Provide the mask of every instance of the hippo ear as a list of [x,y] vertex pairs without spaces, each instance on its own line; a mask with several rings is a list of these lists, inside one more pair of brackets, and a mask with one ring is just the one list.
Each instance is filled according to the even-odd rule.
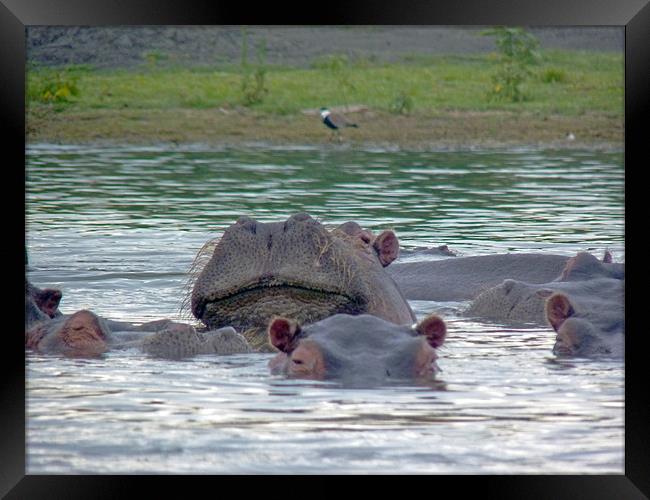
[[557,332],[566,319],[575,314],[575,311],[567,296],[561,293],[556,293],[547,299],[545,309],[547,320],[556,332]]
[[39,308],[50,317],[54,317],[59,304],[62,297],[62,292],[57,289],[45,289],[39,291],[35,298],[35,300]]
[[279,350],[288,354],[294,350],[297,344],[295,337],[300,331],[300,326],[294,321],[285,318],[277,317],[270,322],[268,329],[268,333],[271,344]]
[[420,335],[424,335],[427,339],[428,342],[432,347],[437,348],[442,345],[446,336],[446,325],[443,319],[434,314],[429,316],[416,325],[415,329]]
[[382,265],[386,267],[398,257],[399,253],[399,242],[393,231],[387,230],[377,236],[373,243],[373,246],[377,254]]
[[612,263],[613,261],[612,255],[610,251],[609,253],[609,250],[605,250],[602,261],[604,263]]

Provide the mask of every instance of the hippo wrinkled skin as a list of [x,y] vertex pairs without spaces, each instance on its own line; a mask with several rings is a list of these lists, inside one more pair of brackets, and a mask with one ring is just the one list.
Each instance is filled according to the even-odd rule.
[[80,310],[69,316],[60,316],[55,319],[40,322],[25,332],[25,343],[26,347],[42,352],[61,354],[68,356],[91,357],[98,356],[107,351],[110,332],[104,320],[88,310]]
[[136,347],[150,356],[172,359],[181,359],[200,354],[231,354],[252,352],[245,338],[230,327],[198,333],[193,326],[164,319],[138,325],[108,320],[100,317],[91,311],[82,310],[70,315],[61,315],[36,322],[25,331],[25,346],[40,353],[59,354],[70,357],[97,357],[111,349]]
[[432,379],[438,370],[436,349],[443,344],[446,334],[446,325],[438,315],[431,315],[413,326],[396,325],[374,316],[365,314],[356,316],[338,314],[304,327],[289,318],[274,318],[269,324],[268,333],[271,344],[280,351],[269,363],[271,372],[297,378],[316,379],[335,379],[344,383],[355,384],[382,383],[390,380],[423,379]]
[[545,300],[555,292],[561,292],[573,296],[594,299],[622,301],[624,281],[624,264],[612,264],[610,254],[606,253],[602,262],[588,252],[580,252],[574,257],[567,259],[566,264],[555,279],[542,283],[532,283],[515,279],[506,279],[497,285],[482,292],[474,299],[465,313],[466,315],[497,320],[509,320],[545,323]]
[[565,267],[555,280],[540,284],[508,279],[480,294],[463,314],[501,321],[523,321],[551,325],[557,333],[555,354],[582,356],[609,355],[615,357],[622,356],[624,349],[624,264],[612,263],[610,254],[606,253],[602,261],[587,252],[581,252],[568,260]]
[[384,269],[399,255],[399,243],[393,231],[383,231],[378,236],[350,221],[330,231],[307,214],[300,213],[280,222],[262,223],[248,217],[242,217],[225,230],[215,247],[212,256],[195,280],[191,296],[191,309],[194,316],[210,328],[232,326],[243,333],[255,348],[270,351],[266,335],[266,327],[273,316],[289,317],[301,324],[308,324],[336,314],[370,314],[396,324],[411,324],[416,318],[399,288]]

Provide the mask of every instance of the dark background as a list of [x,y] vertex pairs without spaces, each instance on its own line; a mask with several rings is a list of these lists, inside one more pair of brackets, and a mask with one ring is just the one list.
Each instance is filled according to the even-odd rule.
[[[0,15],[0,100],[2,107],[0,133],[3,140],[3,212],[8,228],[1,251],[8,265],[5,310],[10,312],[9,328],[5,328],[0,399],[1,448],[0,453],[0,493],[9,498],[120,498],[143,495],[137,488],[144,488],[146,498],[159,493],[201,494],[201,486],[206,486],[212,495],[229,494],[233,487],[246,494],[312,495],[316,493],[339,496],[342,484],[322,478],[308,478],[309,484],[300,478],[284,477],[253,481],[246,478],[194,478],[168,477],[114,478],[107,476],[67,476],[25,477],[25,394],[24,345],[16,330],[20,328],[18,311],[23,311],[19,293],[23,278],[20,269],[24,260],[24,135],[25,25],[226,24],[348,24],[535,25],[625,26],[626,80],[626,218],[626,258],[639,271],[630,274],[626,288],[626,317],[633,322],[626,338],[626,476],[439,476],[403,479],[409,482],[399,494],[463,496],[473,492],[483,498],[615,499],[646,498],[650,489],[650,441],[648,431],[649,412],[645,331],[638,323],[639,302],[646,296],[641,281],[645,275],[639,256],[645,211],[634,206],[634,199],[640,199],[639,190],[644,188],[643,169],[647,164],[645,150],[650,82],[650,8],[645,0],[550,0],[542,3],[536,0],[420,2],[336,2],[303,4],[287,8],[276,2],[261,4],[228,4],[212,1],[176,1],[166,0],[131,2],[124,0],[1,0]],[[357,486],[385,488],[384,478],[372,477]],[[287,464],[287,474],[291,474],[291,464]]]

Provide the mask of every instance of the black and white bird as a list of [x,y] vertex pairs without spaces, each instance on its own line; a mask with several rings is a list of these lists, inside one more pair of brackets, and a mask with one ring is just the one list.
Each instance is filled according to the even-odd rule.
[[336,133],[338,138],[339,129],[345,127],[349,127],[358,128],[357,124],[349,122],[343,115],[336,113],[332,113],[326,108],[324,107],[320,109],[320,113],[323,123],[335,133]]

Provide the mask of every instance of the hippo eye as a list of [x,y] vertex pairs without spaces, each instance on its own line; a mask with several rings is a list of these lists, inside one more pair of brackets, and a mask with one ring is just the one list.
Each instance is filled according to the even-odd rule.
[[296,364],[303,364],[304,362],[303,360],[299,359],[292,359],[292,362]]

